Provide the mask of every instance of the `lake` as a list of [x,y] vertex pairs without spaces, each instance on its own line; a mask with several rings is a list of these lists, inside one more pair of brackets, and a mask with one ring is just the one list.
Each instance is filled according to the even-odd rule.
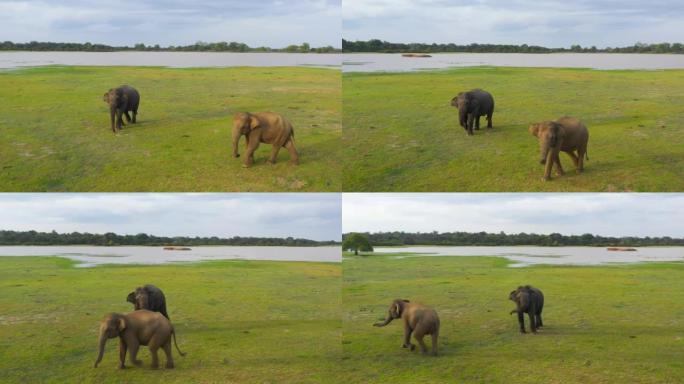
[[485,66],[521,67],[550,67],[591,68],[604,70],[627,69],[644,69],[648,70],[667,69],[684,69],[684,55],[664,54],[593,54],[571,53],[539,54],[472,53],[445,53],[443,54],[434,54],[429,58],[409,58],[403,57],[399,54],[343,54],[343,72],[367,72],[386,71],[393,72],[441,69],[456,67]]
[[617,263],[661,262],[684,261],[684,247],[637,247],[637,251],[608,251],[603,247],[545,247],[523,246],[411,246],[407,247],[375,247],[375,253],[404,253],[408,255],[396,257],[461,256],[494,256],[503,257],[514,262],[513,267],[521,267],[538,264],[557,265],[599,265]]
[[162,247],[128,246],[101,247],[93,246],[0,246],[0,256],[58,256],[79,262],[78,267],[90,267],[105,264],[165,264],[179,262],[192,262],[212,260],[258,260],[281,261],[330,262],[341,262],[341,248],[337,246],[313,247],[223,246],[205,246],[191,247],[191,251],[166,251]]
[[18,51],[16,52],[0,52],[0,69],[7,69],[50,65],[89,66],[158,66],[183,68],[198,67],[226,67],[245,66],[266,67],[289,66],[303,66],[341,68],[341,54],[309,54],[287,53],[240,53],[218,52],[30,52]]

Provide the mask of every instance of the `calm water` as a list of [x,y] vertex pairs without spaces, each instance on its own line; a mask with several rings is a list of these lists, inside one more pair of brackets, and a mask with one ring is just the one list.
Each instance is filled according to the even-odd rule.
[[254,260],[291,261],[326,262],[341,262],[341,250],[340,246],[322,247],[255,247],[214,246],[194,247],[189,251],[166,251],[161,247],[122,246],[112,247],[78,246],[0,246],[0,256],[59,256],[80,262],[79,267],[90,267],[105,264],[164,264],[178,262],[190,262],[212,260],[235,259]]
[[416,247],[386,248],[375,248],[376,253],[411,253],[407,257],[444,256],[497,256],[504,257],[515,262],[514,266],[519,267],[537,264],[568,265],[596,265],[616,263],[659,262],[684,261],[684,247],[643,247],[634,252],[614,251],[608,251],[602,247],[529,247],[525,246],[515,247],[498,246],[462,247],[414,246]]
[[123,66],[155,66],[178,67],[220,67],[249,66],[264,67],[287,66],[341,67],[341,54],[304,54],[282,53],[246,53],[202,52],[0,52],[0,68],[5,69],[51,65]]
[[569,53],[547,54],[503,54],[493,53],[489,54],[462,53],[458,54],[434,54],[429,58],[406,58],[398,54],[343,54],[343,72],[410,71],[475,66],[546,67],[592,68],[605,70],[614,69],[673,69],[684,68],[684,55],[662,54],[589,54]]

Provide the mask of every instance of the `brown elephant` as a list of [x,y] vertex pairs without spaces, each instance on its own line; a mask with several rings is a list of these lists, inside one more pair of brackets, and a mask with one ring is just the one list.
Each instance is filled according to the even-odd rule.
[[299,165],[299,156],[295,146],[293,125],[285,118],[279,114],[271,112],[265,112],[253,113],[246,112],[236,114],[233,120],[232,141],[234,157],[239,157],[238,146],[240,138],[244,135],[246,140],[246,154],[243,166],[250,167],[254,162],[253,154],[258,147],[260,143],[272,144],[272,150],[268,162],[274,164],[281,146],[287,148],[290,155],[290,162],[295,165]]
[[532,333],[536,333],[538,328],[543,326],[542,316],[541,316],[544,304],[544,296],[541,290],[528,285],[524,286],[520,286],[515,290],[511,291],[509,295],[509,299],[516,303],[516,309],[512,310],[509,314],[517,313],[521,333],[525,333],[524,320],[524,313],[528,314],[530,322],[530,328]]
[[404,327],[404,339],[403,348],[409,348],[412,352],[415,348],[415,345],[411,344],[410,339],[412,332],[414,337],[418,342],[421,348],[422,353],[427,354],[427,349],[422,337],[426,335],[431,335],[432,343],[432,354],[437,356],[437,351],[440,322],[437,312],[433,309],[418,303],[410,303],[409,300],[399,299],[395,299],[392,303],[388,310],[388,314],[384,322],[378,322],[372,325],[378,327],[382,327],[387,325],[394,319],[402,318]]
[[127,350],[130,350],[130,359],[136,365],[142,365],[141,361],[137,359],[137,353],[140,345],[149,347],[152,357],[151,368],[158,368],[159,364],[157,352],[160,347],[164,350],[166,357],[166,368],[174,368],[171,345],[171,337],[178,352],[182,357],[186,354],[181,352],[177,345],[174,329],[169,320],[159,313],[146,310],[138,310],[127,314],[110,313],[101,321],[99,335],[99,354],[93,367],[97,368],[102,359],[107,338],[108,339],[119,337],[119,368],[125,368],[125,359]]
[[[115,133],[122,128],[122,125],[125,125],[121,116],[125,116],[128,122],[137,123],[137,115],[140,99],[140,95],[136,89],[128,85],[123,85],[119,87],[111,89],[103,95],[103,99],[110,107],[111,130]],[[127,112],[132,111],[132,118]]]
[[558,175],[563,175],[564,172],[560,163],[559,152],[562,151],[568,154],[572,159],[578,173],[582,172],[584,168],[584,158],[588,159],[587,149],[589,136],[588,129],[581,121],[576,118],[567,116],[559,118],[555,121],[546,121],[529,125],[529,132],[539,139],[540,150],[541,154],[540,163],[545,165],[544,180],[549,180],[553,164],[556,164]]
[[160,313],[170,320],[166,307],[166,302],[164,293],[157,287],[151,284],[148,284],[142,287],[138,287],[132,292],[128,294],[127,301],[134,304],[134,310],[145,309]]

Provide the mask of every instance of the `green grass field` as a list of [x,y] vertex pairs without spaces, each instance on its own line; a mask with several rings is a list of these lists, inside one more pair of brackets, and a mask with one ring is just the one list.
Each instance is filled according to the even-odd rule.
[[[406,73],[343,73],[343,142],[346,149],[343,153],[343,189],[348,191],[684,191],[684,70],[646,71],[605,71],[580,69],[513,68],[476,67],[450,70]],[[537,139],[526,131],[530,123],[558,118],[563,115],[579,116],[589,128],[590,136],[585,173],[576,176],[570,157],[561,153],[561,161],[568,174],[548,182],[542,182],[543,167],[538,163],[539,152]],[[458,111],[448,103],[458,92],[482,87],[492,93],[496,104],[492,130],[482,129],[469,138],[458,124]]]
[[[329,263],[223,261],[157,266],[111,266],[76,269],[71,261],[53,257],[0,257],[0,382],[19,383],[321,383],[338,374],[341,355],[340,265]],[[174,349],[175,369],[150,370],[150,354],[146,347],[141,348],[142,367],[134,367],[127,358],[128,369],[118,370],[118,342],[115,338],[108,341],[103,361],[98,368],[92,368],[97,355],[97,333],[100,319],[108,312],[130,312],[133,306],[126,302],[126,295],[136,287],[147,283],[156,284],[164,290],[170,317],[177,333],[178,346],[188,355],[181,358]],[[162,366],[165,360],[160,350]]]
[[[55,67],[0,71],[0,190],[11,191],[340,191],[341,185],[340,139],[341,135],[340,70],[303,68],[251,68],[176,69],[152,67]],[[232,114],[243,111],[271,111],[283,114],[292,121],[301,163],[299,167],[289,166],[287,150],[280,151],[276,166],[267,165],[266,159],[271,150],[269,145],[262,145],[255,154],[256,164],[251,170],[241,168],[243,158],[234,159],[231,155]],[[111,132],[107,105],[101,99],[107,89],[129,83],[140,91],[141,99],[137,125],[127,125],[119,135]],[[244,137],[240,149],[244,154]]]
[[[347,257],[343,259],[343,356],[348,383],[614,383],[681,383],[684,367],[684,264],[649,264],[596,267],[543,267],[509,268],[506,259],[481,257],[411,257],[398,259],[389,256]],[[440,356],[426,356],[401,348],[403,331],[400,320],[396,320],[384,328],[372,327],[373,323],[384,317],[391,301],[400,297],[435,307],[441,319]],[[545,328],[538,334],[519,334],[516,316],[508,313],[514,306],[507,294],[521,284],[531,284],[542,289],[546,297],[543,316]]]

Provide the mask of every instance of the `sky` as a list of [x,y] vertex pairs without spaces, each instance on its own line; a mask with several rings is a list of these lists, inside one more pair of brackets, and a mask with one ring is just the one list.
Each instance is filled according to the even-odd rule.
[[41,194],[18,193],[14,194],[0,194],[0,230],[32,230],[41,231],[105,233],[130,234],[144,233],[162,236],[208,236],[227,237],[240,236],[305,238],[315,240],[341,240],[341,195],[332,193],[279,194],[255,193],[216,194],[145,193],[139,194],[115,193],[88,193],[84,194],[58,193]]
[[112,45],[133,45],[137,43],[168,45],[188,45],[200,41],[208,42],[231,41],[241,42],[253,47],[264,46],[279,48],[292,44],[307,42],[314,47],[330,45],[336,47],[341,47],[341,0],[112,0],[104,1],[96,0],[0,0],[0,14],[2,18],[2,29],[0,41],[28,42],[33,40],[38,41],[97,43]]
[[664,193],[651,194],[639,193],[608,194],[604,193],[585,194],[579,193],[461,193],[457,194],[363,193],[343,194],[343,207],[342,224],[344,232],[381,232],[394,231],[417,232],[497,232],[547,234],[556,232],[566,235],[580,235],[586,233],[607,236],[666,236],[684,238],[684,194]]
[[346,40],[368,40],[374,38],[393,42],[446,43],[466,44],[475,43],[516,44],[540,45],[550,47],[569,47],[573,44],[602,47],[628,46],[637,43],[683,42],[684,34],[684,1],[678,0],[449,0],[345,0],[343,8],[343,35]]

